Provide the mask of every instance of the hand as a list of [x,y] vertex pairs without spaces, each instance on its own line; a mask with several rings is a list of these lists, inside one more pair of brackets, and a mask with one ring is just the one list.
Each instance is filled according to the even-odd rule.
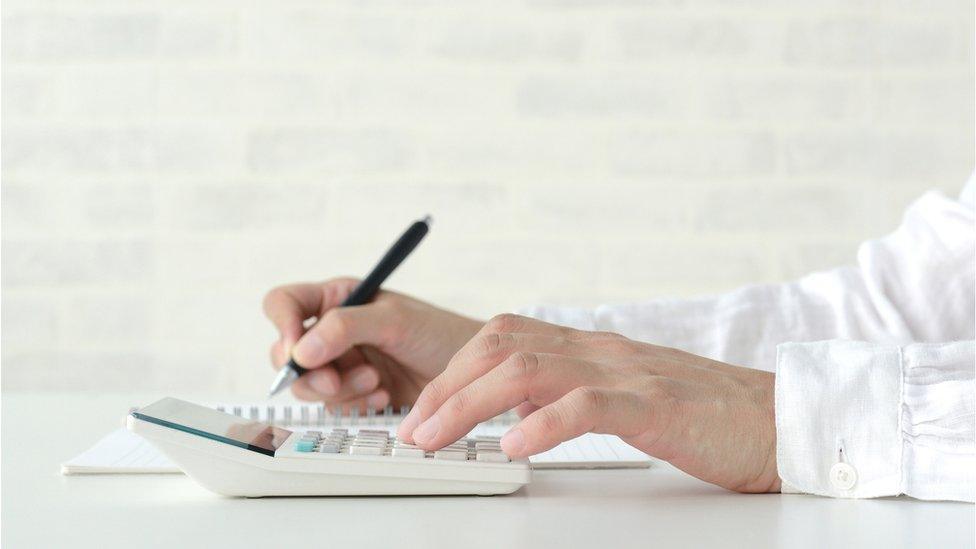
[[580,331],[514,315],[501,315],[488,322],[451,360],[446,370],[424,388],[415,406],[398,428],[398,436],[431,451],[440,448],[465,435],[478,423],[517,406],[523,419],[500,440],[504,452],[513,457],[525,457],[550,449],[560,443],[588,432],[615,434],[633,446],[703,480],[742,492],[779,491],[780,483],[776,467],[773,373],[737,367],[676,350],[633,341],[616,334]]
[[[428,381],[443,371],[451,357],[483,324],[394,292],[380,291],[372,302],[362,306],[338,307],[359,282],[355,279],[341,278],[321,283],[304,283],[282,286],[269,291],[264,300],[264,312],[277,328],[280,337],[271,348],[272,365],[277,369],[286,363],[290,355],[301,366],[312,370],[298,379],[292,386],[293,393],[300,399],[323,402],[332,409],[379,408],[412,404]],[[316,320],[306,331],[305,325],[308,319]]]

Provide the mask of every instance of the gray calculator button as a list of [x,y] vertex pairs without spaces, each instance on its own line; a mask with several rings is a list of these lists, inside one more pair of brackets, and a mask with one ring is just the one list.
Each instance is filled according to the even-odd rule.
[[500,450],[501,448],[500,443],[490,442],[475,442],[475,450]]
[[483,451],[478,451],[477,454],[476,460],[482,462],[488,462],[507,463],[510,461],[507,455],[501,452]]
[[355,440],[351,442],[351,446],[362,446],[364,447],[369,446],[369,447],[386,448],[388,443],[381,441],[359,440]]
[[425,454],[424,450],[419,448],[413,447],[411,448],[398,446],[392,449],[392,456],[397,457],[408,457],[423,458]]
[[434,452],[434,459],[448,460],[463,461],[467,460],[467,451],[459,451],[453,450],[443,449]]
[[319,446],[318,453],[326,453],[337,454],[340,450],[340,446],[330,443],[324,443]]
[[373,456],[383,455],[384,447],[368,445],[369,446],[352,445],[350,449],[349,453],[353,455],[375,455]]

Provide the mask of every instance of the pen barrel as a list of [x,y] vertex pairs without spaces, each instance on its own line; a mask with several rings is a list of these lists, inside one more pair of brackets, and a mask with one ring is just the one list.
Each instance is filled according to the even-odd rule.
[[341,306],[353,306],[365,304],[372,300],[383,282],[416,247],[428,232],[430,226],[424,221],[417,221],[408,228],[386,253],[375,267],[362,281],[345,300]]

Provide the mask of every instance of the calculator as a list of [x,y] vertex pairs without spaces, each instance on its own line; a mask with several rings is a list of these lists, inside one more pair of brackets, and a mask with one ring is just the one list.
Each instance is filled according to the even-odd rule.
[[164,398],[152,404],[130,411],[126,423],[128,429],[146,439],[196,482],[208,490],[222,495],[251,497],[282,496],[449,495],[491,495],[512,493],[531,481],[531,471],[527,459],[513,460],[502,452],[497,437],[468,437],[432,453],[401,441],[385,429],[370,429],[290,430],[173,398]]

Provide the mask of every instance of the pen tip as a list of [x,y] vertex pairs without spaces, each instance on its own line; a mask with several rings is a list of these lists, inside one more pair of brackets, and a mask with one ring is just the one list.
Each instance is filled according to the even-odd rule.
[[425,215],[425,216],[422,220],[425,224],[430,225],[432,224],[432,216],[428,214],[429,215]]

